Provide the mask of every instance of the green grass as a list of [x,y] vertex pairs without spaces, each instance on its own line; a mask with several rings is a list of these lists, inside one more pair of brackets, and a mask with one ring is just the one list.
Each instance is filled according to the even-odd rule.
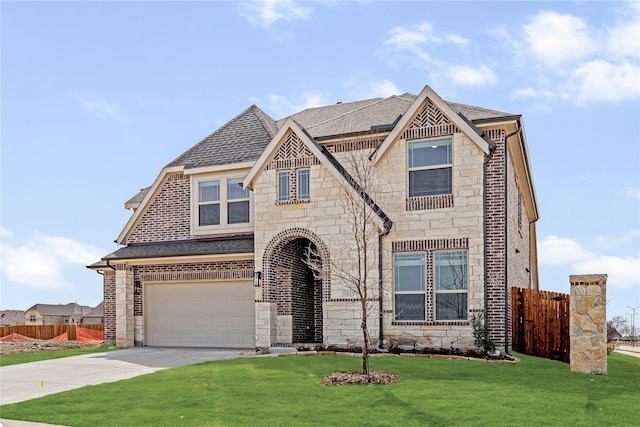
[[102,346],[90,347],[86,347],[64,350],[50,350],[31,353],[20,354],[2,355],[0,357],[0,366],[6,366],[18,364],[66,357],[100,352],[111,351],[118,348],[114,345],[100,345]]
[[640,414],[640,359],[612,353],[608,365],[609,377],[571,373],[569,364],[521,355],[522,363],[515,365],[501,365],[462,360],[441,360],[421,358],[389,357],[371,359],[372,370],[385,370],[400,376],[400,383],[387,385],[322,386],[322,376],[337,370],[358,370],[360,358],[330,356],[312,357],[246,358],[204,363],[161,371],[127,380],[83,388],[1,407],[1,417],[76,426],[305,426],[521,426],[553,426],[630,425],[637,421]]

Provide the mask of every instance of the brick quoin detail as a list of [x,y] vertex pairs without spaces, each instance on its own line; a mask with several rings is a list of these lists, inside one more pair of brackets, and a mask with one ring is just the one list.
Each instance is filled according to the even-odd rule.
[[115,323],[116,315],[116,294],[115,271],[103,271],[103,295],[104,305],[103,303],[104,310],[103,314],[104,320],[104,340],[106,344],[114,344],[116,340],[116,327]]
[[136,243],[191,239],[190,230],[191,205],[190,198],[190,176],[182,174],[172,174],[167,177],[160,190],[135,226],[126,243]]
[[505,133],[504,129],[488,131],[488,136],[495,142],[495,151],[487,166],[487,179],[485,184],[486,198],[486,237],[487,241],[486,266],[486,282],[487,319],[489,324],[490,336],[498,347],[507,347],[511,343],[505,342],[505,334],[509,333],[506,323],[507,310],[510,309],[510,291],[505,294],[506,266],[506,237],[505,233],[506,221],[505,193],[506,187],[505,154]]

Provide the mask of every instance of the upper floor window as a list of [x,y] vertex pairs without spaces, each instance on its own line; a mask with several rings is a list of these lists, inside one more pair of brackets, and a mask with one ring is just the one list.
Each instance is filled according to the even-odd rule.
[[420,197],[436,195],[452,194],[452,140],[449,136],[448,138],[443,138],[411,142],[408,145],[409,197]]
[[30,315],[29,320],[29,321],[34,322],[36,321],[36,315],[32,315],[34,314]]
[[278,171],[278,203],[301,202],[310,200],[310,170],[305,168],[294,171]]
[[243,177],[231,178],[220,177],[215,179],[203,178],[194,180],[194,209],[193,213],[194,217],[193,226],[196,234],[219,229],[223,231],[234,230],[239,227],[246,228],[251,224],[251,202],[250,191],[242,187]]

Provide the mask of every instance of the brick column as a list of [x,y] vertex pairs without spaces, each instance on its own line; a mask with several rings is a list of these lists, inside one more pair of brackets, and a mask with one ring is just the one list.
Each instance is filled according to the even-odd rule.
[[570,275],[570,359],[571,371],[603,375],[607,375],[607,353],[606,300],[606,274],[595,274],[591,275]]
[[116,345],[121,348],[126,348],[134,346],[134,292],[133,271],[129,268],[119,264],[116,268],[115,288],[116,304]]

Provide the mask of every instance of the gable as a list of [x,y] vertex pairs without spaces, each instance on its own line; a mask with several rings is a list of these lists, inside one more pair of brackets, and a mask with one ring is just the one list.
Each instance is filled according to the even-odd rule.
[[267,165],[266,169],[292,169],[321,164],[318,159],[297,134],[290,130],[284,140],[275,153]]
[[313,164],[322,164],[334,178],[338,181],[350,198],[363,198],[374,210],[376,214],[373,219],[377,227],[382,231],[390,226],[390,220],[375,203],[370,197],[348,173],[333,156],[291,118],[288,118],[284,123],[276,135],[244,179],[243,184],[245,188],[253,189],[253,184],[258,175],[269,169],[288,169],[309,166]]
[[451,106],[447,103],[428,86],[424,88],[384,140],[374,155],[374,162],[378,162],[392,145],[400,139],[409,139],[424,138],[443,135],[450,135],[456,133],[463,133],[475,143],[485,154],[489,154],[489,145],[465,118],[454,111]]

